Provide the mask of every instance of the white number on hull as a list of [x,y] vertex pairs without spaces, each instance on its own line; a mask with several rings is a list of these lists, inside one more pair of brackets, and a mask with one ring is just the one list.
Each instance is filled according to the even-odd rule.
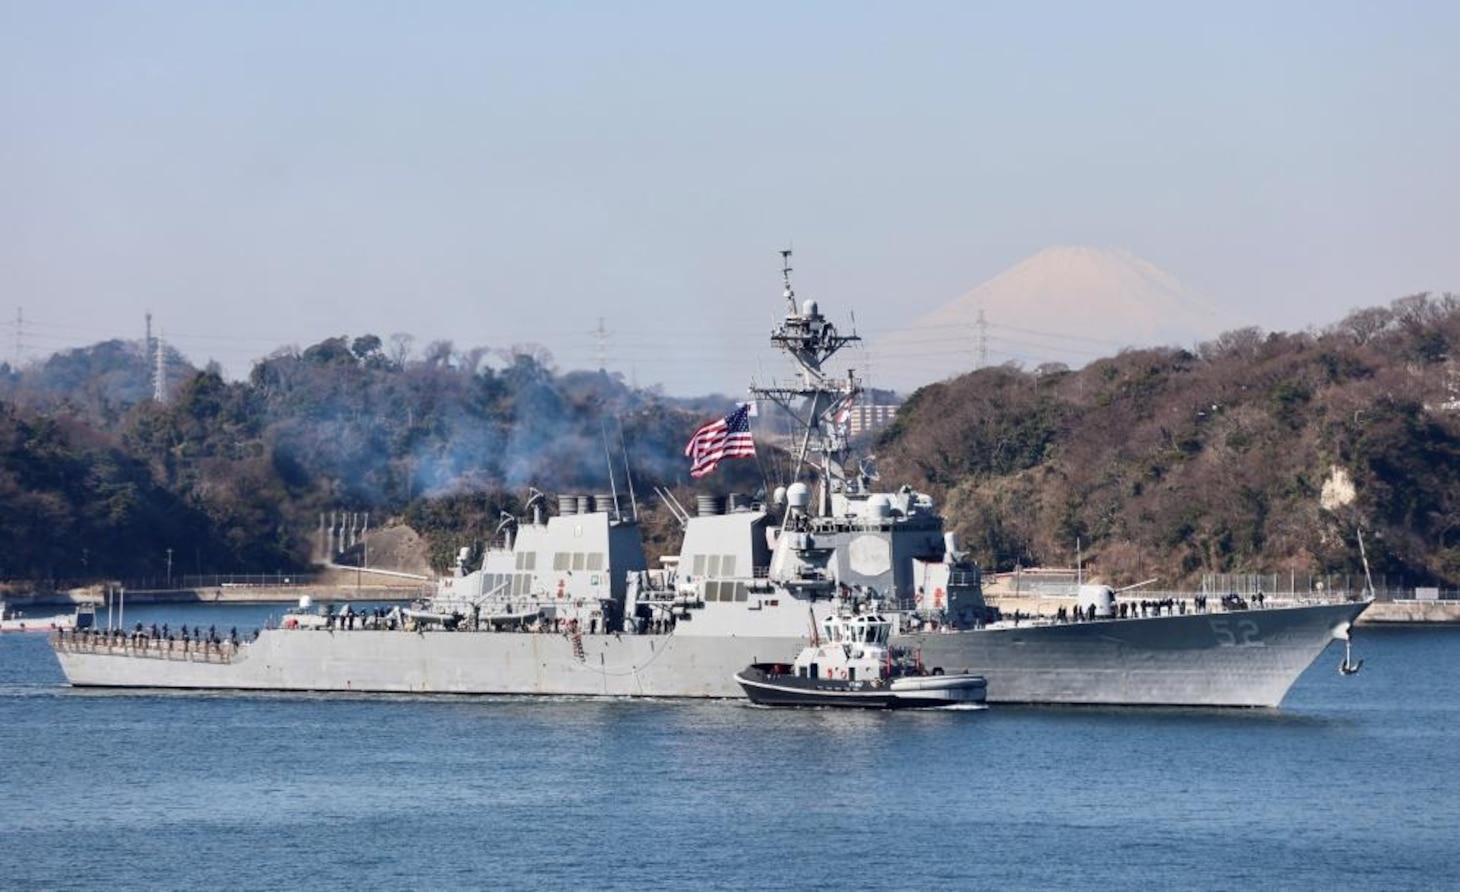
[[1217,640],[1218,647],[1234,647],[1265,646],[1260,637],[1260,631],[1255,621],[1251,619],[1242,619],[1234,621],[1228,618],[1213,618],[1208,621]]

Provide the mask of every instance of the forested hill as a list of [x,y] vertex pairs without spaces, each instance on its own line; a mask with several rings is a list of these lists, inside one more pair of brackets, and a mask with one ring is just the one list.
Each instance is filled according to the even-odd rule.
[[1121,584],[1159,575],[1165,583],[1191,583],[1204,572],[1362,573],[1356,531],[1362,528],[1373,573],[1401,577],[1409,584],[1460,584],[1460,364],[1460,298],[1419,295],[1358,312],[1322,332],[1268,335],[1254,329],[1230,332],[1192,352],[1176,349],[1132,350],[1077,370],[989,368],[915,392],[879,445],[883,480],[907,481],[940,497],[965,546],[988,566],[1073,565],[1078,541],[1089,569]]
[[[614,452],[618,488],[625,489],[620,448],[628,452],[642,509],[654,486],[679,487],[682,501],[698,490],[756,492],[776,458],[731,462],[692,488],[681,448],[697,425],[728,410],[732,397],[675,400],[601,372],[555,373],[547,356],[517,351],[488,364],[485,353],[436,344],[415,358],[388,351],[368,334],[280,352],[256,364],[247,382],[230,382],[172,356],[168,399],[151,400],[151,364],[141,344],[116,341],[62,354],[19,371],[0,365],[0,579],[47,586],[162,575],[170,558],[174,574],[288,571],[311,562],[321,511],[370,512],[373,526],[405,521],[425,537],[439,570],[460,545],[487,539],[502,511],[518,512],[530,485],[555,493],[608,490],[607,450]],[[1158,575],[1166,584],[1190,584],[1204,572],[1360,573],[1355,531],[1362,527],[1374,571],[1415,584],[1460,585],[1460,369],[1450,359],[1460,347],[1460,299],[1414,296],[1354,314],[1328,329],[1295,335],[1236,330],[1193,350],[1131,350],[1079,370],[989,368],[915,392],[877,446],[883,486],[909,484],[937,495],[965,547],[988,568],[1071,564],[1079,542],[1088,568],[1119,584]],[[653,506],[643,514],[653,549],[674,543],[672,519]]]
[[[540,354],[514,353],[492,368],[482,351],[459,353],[440,343],[415,360],[388,355],[378,337],[332,338],[303,350],[284,351],[255,365],[248,382],[227,383],[213,370],[184,369],[176,356],[170,376],[180,382],[164,402],[154,402],[143,345],[113,342],[58,355],[21,373],[0,369],[0,578],[54,584],[104,578],[161,577],[170,551],[175,573],[270,572],[302,568],[311,558],[321,511],[370,512],[374,522],[405,519],[429,540],[438,567],[464,542],[481,541],[496,525],[500,510],[516,510],[531,484],[547,490],[602,492],[609,490],[607,451],[614,453],[619,488],[625,487],[621,449],[627,449],[640,490],[688,481],[681,448],[694,426],[731,405],[728,397],[683,401],[627,387],[619,378],[602,373],[554,374]],[[726,471],[745,491],[755,491],[754,463],[742,463]]]

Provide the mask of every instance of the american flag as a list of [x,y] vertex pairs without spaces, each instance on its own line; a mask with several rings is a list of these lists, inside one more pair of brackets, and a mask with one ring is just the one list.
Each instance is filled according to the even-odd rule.
[[756,453],[749,425],[750,403],[741,403],[735,410],[723,418],[707,423],[697,430],[685,448],[685,456],[692,458],[691,476],[697,479],[714,471],[721,459],[737,457],[754,457]]

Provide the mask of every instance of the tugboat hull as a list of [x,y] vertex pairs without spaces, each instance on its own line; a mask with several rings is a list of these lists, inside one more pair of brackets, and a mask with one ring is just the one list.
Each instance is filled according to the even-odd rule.
[[787,673],[785,664],[755,664],[736,674],[735,679],[753,704],[764,706],[795,707],[827,707],[873,709],[922,708],[956,706],[983,706],[986,698],[987,684],[983,677],[965,673],[931,676],[912,676],[883,680],[855,680],[803,677]]

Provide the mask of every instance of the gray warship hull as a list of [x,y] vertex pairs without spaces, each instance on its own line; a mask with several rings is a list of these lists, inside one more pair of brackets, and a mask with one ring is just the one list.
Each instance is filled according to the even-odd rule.
[[565,635],[545,633],[280,629],[262,631],[256,641],[236,647],[172,649],[71,640],[58,642],[55,649],[63,671],[72,686],[87,687],[502,695],[719,698],[741,695],[732,673],[752,661],[798,649],[805,641],[791,637],[700,637],[672,635],[584,635],[580,643]]
[[987,677],[989,702],[1043,704],[1277,707],[1297,679],[1335,639],[1344,638],[1367,601],[1256,610],[1178,615],[1003,628],[943,634],[935,632],[895,638],[893,643],[918,650],[925,665],[972,672]]
[[[716,637],[685,635],[584,635],[579,642],[563,634],[299,629],[265,631],[250,644],[188,650],[64,640],[57,643],[57,657],[70,684],[81,687],[694,698],[743,698],[733,675],[745,665],[794,652],[806,643],[802,636]],[[896,645],[915,649],[926,666],[984,675],[990,703],[1275,707],[1331,641],[1343,635],[1366,603],[1340,603],[1256,610],[911,634],[893,638]]]

